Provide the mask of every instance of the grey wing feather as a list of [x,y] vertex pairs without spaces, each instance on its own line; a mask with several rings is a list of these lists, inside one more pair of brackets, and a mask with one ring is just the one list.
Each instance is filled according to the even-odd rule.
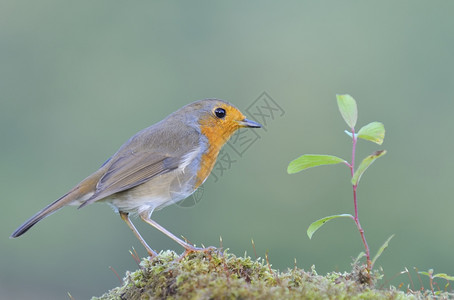
[[118,158],[110,165],[107,171],[97,184],[95,194],[86,201],[79,207],[81,207],[111,195],[137,186],[149,180],[154,177],[171,171],[178,168],[180,161],[178,158],[155,153],[143,152],[141,153],[131,153]]
[[[115,155],[110,158],[101,168],[105,168],[106,171],[97,184],[94,194],[79,207],[81,207],[119,192],[124,191],[139,185],[151,179],[156,176],[169,172],[176,169],[180,166],[181,160],[186,153],[184,149],[193,149],[197,148],[201,134],[197,130],[189,128],[183,122],[185,119],[180,120],[172,115],[166,119],[154,125],[139,132],[124,144]],[[154,145],[153,151],[150,151],[148,145]],[[162,143],[163,140],[167,140],[167,143]],[[160,126],[159,131],[156,126]],[[169,148],[174,150],[169,152]]]

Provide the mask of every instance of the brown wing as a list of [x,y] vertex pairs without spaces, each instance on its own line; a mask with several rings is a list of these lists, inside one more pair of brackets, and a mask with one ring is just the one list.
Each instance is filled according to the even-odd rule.
[[131,152],[127,154],[116,158],[110,165],[107,171],[97,184],[96,186],[96,190],[92,197],[83,203],[80,207],[81,207],[111,195],[131,188],[139,185],[158,175],[164,174],[178,168],[180,162],[179,158],[164,155],[155,153],[145,152],[137,153]]
[[186,125],[186,118],[179,115],[172,114],[164,120],[149,127],[139,132],[128,140],[101,168],[106,170],[96,185],[95,193],[90,198],[81,205],[81,207],[119,192],[124,191],[139,185],[151,179],[156,176],[167,173],[178,168],[182,160],[187,153],[187,149],[195,149],[199,147],[200,133],[193,128]]

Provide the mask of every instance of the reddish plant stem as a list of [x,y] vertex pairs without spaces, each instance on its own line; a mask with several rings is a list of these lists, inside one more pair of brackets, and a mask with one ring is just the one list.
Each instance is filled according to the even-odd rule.
[[[357,195],[357,184],[356,184],[354,185],[353,186],[353,193],[354,207],[355,215],[354,220],[355,222],[362,239],[362,241],[364,245],[366,253],[367,265],[367,270],[370,272],[372,268],[372,263],[370,257],[370,252],[369,247],[366,240],[365,235],[360,223],[358,214]],[[350,165],[351,173],[352,178],[354,174],[355,160],[355,156],[357,139],[354,128],[352,128],[352,160]]]

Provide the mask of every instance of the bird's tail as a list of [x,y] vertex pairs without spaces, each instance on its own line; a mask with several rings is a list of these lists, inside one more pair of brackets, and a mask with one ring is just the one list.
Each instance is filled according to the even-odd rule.
[[79,204],[83,201],[88,197],[93,194],[96,184],[102,174],[101,169],[89,176],[74,188],[66,194],[44,208],[29,219],[20,226],[11,234],[10,238],[15,238],[20,236],[29,230],[33,226],[40,221],[46,217],[52,214],[64,206],[74,204]]
[[79,189],[79,185],[72,190],[63,196],[47,206],[40,211],[34,215],[20,226],[11,234],[10,238],[15,238],[20,236],[29,230],[33,226],[40,221],[58,210],[64,206],[69,204],[80,196]]

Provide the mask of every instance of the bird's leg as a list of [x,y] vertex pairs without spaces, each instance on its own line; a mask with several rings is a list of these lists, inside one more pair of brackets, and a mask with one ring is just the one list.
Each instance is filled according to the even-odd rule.
[[163,227],[156,222],[150,219],[150,218],[147,213],[143,213],[141,214],[140,215],[141,219],[148,224],[154,227],[172,239],[184,248],[185,250],[181,257],[182,258],[186,256],[192,252],[210,252],[216,249],[217,248],[212,247],[204,248],[199,248],[192,245],[180,239]]
[[130,220],[129,217],[128,213],[122,212],[120,212],[120,216],[123,220],[133,232],[134,234],[139,240],[146,249],[150,257],[152,258],[156,256],[157,256],[157,254],[146,242],[142,237],[133,224]]

